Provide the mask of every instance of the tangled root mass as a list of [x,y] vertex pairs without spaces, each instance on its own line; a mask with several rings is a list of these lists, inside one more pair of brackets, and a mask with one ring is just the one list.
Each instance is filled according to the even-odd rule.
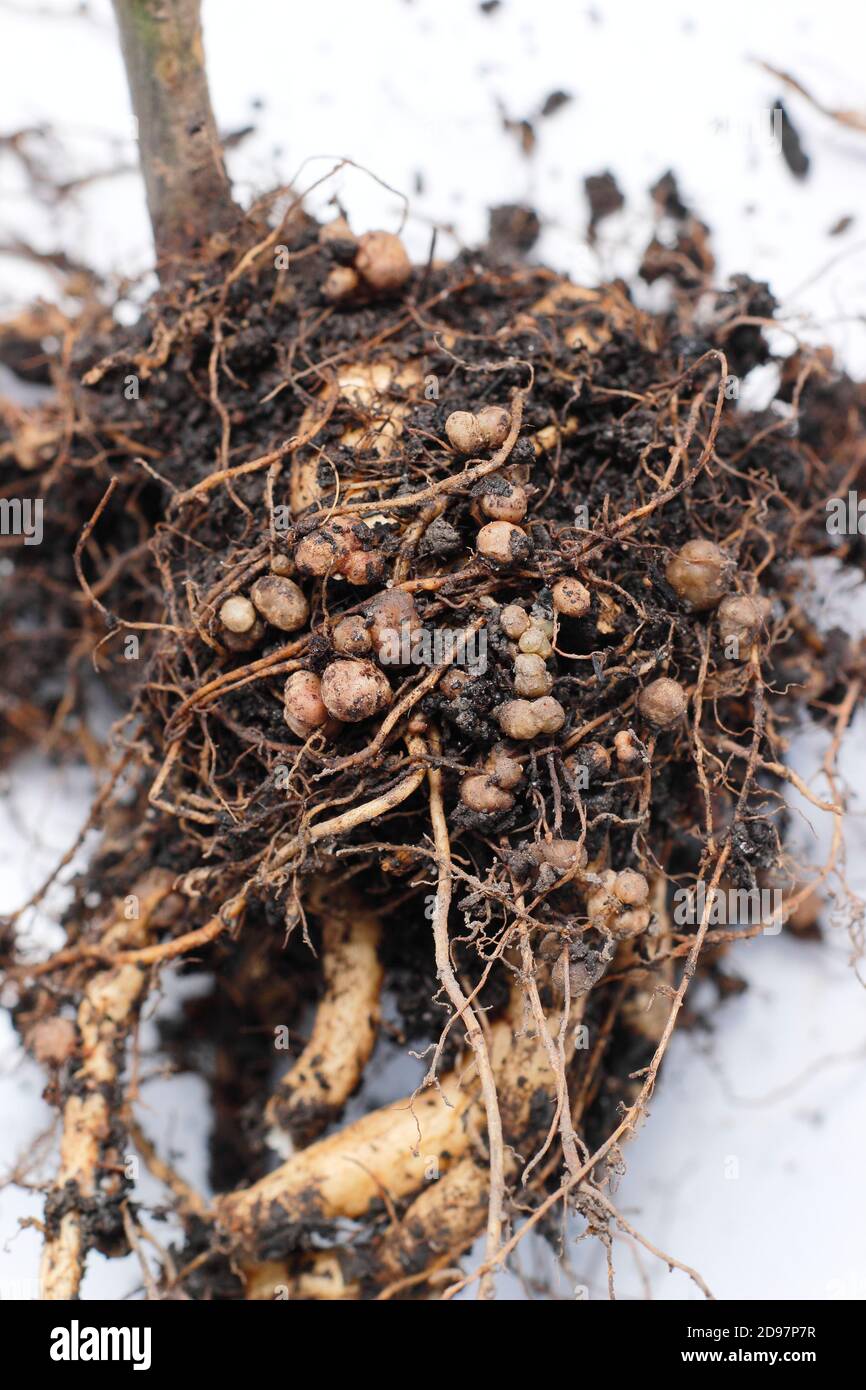
[[[803,562],[830,551],[824,507],[862,468],[864,396],[823,353],[802,347],[780,364],[779,409],[741,410],[737,385],[770,355],[765,334],[775,308],[767,288],[742,277],[716,293],[702,254],[654,267],[672,280],[671,308],[647,315],[620,283],[585,290],[542,267],[506,266],[478,252],[412,270],[393,240],[336,235],[298,211],[242,252],[214,244],[197,275],[156,299],[134,329],[104,332],[97,313],[67,324],[50,404],[6,414],[1,445],[13,495],[45,498],[44,545],[19,549],[1,597],[3,754],[29,739],[58,750],[79,739],[105,779],[91,818],[103,841],[66,917],[67,945],[46,963],[21,960],[10,921],[4,941],[19,1031],[52,1072],[48,1095],[64,1116],[60,1171],[46,1198],[46,1295],[74,1295],[89,1248],[120,1254],[135,1246],[140,1212],[123,1155],[136,1149],[165,1185],[184,1235],[156,1280],[161,1293],[220,1298],[437,1296],[460,1287],[459,1258],[485,1233],[482,1286],[528,1224],[556,1232],[557,1203],[575,1205],[602,1240],[623,1219],[609,1200],[621,1146],[645,1106],[689,981],[698,967],[714,971],[729,940],[765,928],[673,919],[674,894],[699,885],[747,894],[773,884],[793,916],[810,888],[785,854],[784,748],[802,708],[834,731],[823,812],[840,820],[833,757],[860,693],[861,655],[841,633],[818,633],[803,611]],[[172,961],[214,983],[162,1032],[176,1066],[203,1072],[212,1096],[211,1203],[199,1198],[151,1146],[135,1117],[125,1052],[141,1008]],[[342,1123],[381,1032],[383,998],[393,1001],[389,1035],[423,1055],[427,1074],[414,1095]],[[91,653],[124,712],[104,752],[85,731]],[[857,536],[835,547],[841,561],[863,563]],[[281,1066],[274,1036],[288,1036],[295,1060]],[[288,270],[274,269],[274,246],[289,248]]]

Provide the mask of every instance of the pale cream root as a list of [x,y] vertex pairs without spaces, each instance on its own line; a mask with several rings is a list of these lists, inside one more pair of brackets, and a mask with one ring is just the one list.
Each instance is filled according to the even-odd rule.
[[421,1188],[432,1160],[446,1166],[465,1153],[471,1140],[463,1121],[478,1088],[473,1073],[461,1078],[454,1072],[442,1079],[441,1085],[371,1113],[295,1155],[250,1188],[218,1198],[213,1211],[219,1226],[250,1255],[255,1255],[257,1247],[306,1222],[362,1217],[373,1201],[388,1196],[398,1200]]
[[242,1272],[244,1283],[244,1296],[247,1301],[279,1301],[290,1300],[345,1301],[357,1299],[360,1295],[360,1284],[345,1277],[337,1252],[323,1251],[305,1260],[303,1269],[298,1270],[288,1261],[270,1261],[245,1268]]
[[287,1130],[296,1144],[308,1144],[337,1116],[359,1083],[375,1042],[378,1028],[383,970],[377,955],[382,931],[379,917],[350,901],[343,910],[323,910],[322,949],[324,993],[317,1011],[310,1039],[293,1068],[281,1081],[265,1108],[268,1124]]
[[400,1222],[385,1234],[376,1252],[376,1282],[386,1291],[422,1274],[427,1276],[443,1265],[451,1263],[472,1242],[483,1227],[486,1219],[489,1193],[489,1170],[468,1156],[462,1160],[419,1195],[406,1211]]
[[[285,1238],[295,1228],[321,1221],[362,1218],[374,1201],[400,1201],[432,1184],[428,1196],[431,1204],[444,1174],[465,1157],[477,1152],[488,1186],[485,1109],[475,1068],[449,1072],[437,1085],[370,1114],[300,1152],[250,1188],[217,1198],[213,1213],[219,1227],[253,1265],[257,1252]],[[560,1085],[549,1064],[547,1045],[523,1026],[522,1003],[518,990],[511,1015],[497,1020],[488,1030],[489,1055],[499,1095],[509,1179],[530,1155],[522,1150],[539,1137],[535,1110],[546,1097],[553,1111]],[[569,1021],[572,1037],[584,1003],[581,997],[573,1003]],[[551,1036],[558,1034],[559,1018],[550,1018],[548,1025]]]
[[[77,1016],[82,1061],[75,1077],[76,1089],[64,1106],[59,1171],[54,1183],[54,1193],[89,1198],[95,1196],[103,1149],[110,1136],[113,1115],[109,1098],[118,1075],[123,1045],[147,983],[147,973],[137,965],[127,964],[99,972],[87,983]],[[43,1300],[70,1300],[78,1295],[86,1246],[82,1212],[77,1202],[61,1215],[57,1228],[49,1232],[44,1247],[41,1274]],[[105,947],[134,947],[144,944],[153,912],[170,892],[174,875],[162,869],[149,872],[136,884],[129,899],[122,900],[101,941]],[[128,920],[123,911],[137,913]]]

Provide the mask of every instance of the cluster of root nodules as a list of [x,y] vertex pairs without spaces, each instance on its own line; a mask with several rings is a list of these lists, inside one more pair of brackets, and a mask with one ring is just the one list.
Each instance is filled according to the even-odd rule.
[[[3,600],[5,748],[32,737],[56,746],[80,726],[90,658],[124,709],[104,761],[105,784],[91,818],[104,840],[67,916],[67,946],[38,965],[15,956],[13,923],[6,936],[17,1026],[52,1075],[48,1095],[63,1117],[62,1161],[46,1197],[44,1281],[47,1297],[75,1294],[88,1250],[140,1254],[152,1297],[449,1297],[470,1282],[483,1291],[533,1228],[559,1246],[564,1207],[609,1249],[617,1229],[641,1241],[612,1200],[623,1145],[643,1114],[689,981],[700,967],[723,985],[719,959],[730,940],[795,922],[840,855],[835,755],[859,695],[858,655],[840,633],[817,633],[800,605],[810,557],[829,551],[825,502],[854,480],[863,458],[863,395],[823,354],[801,349],[781,363],[778,403],[760,415],[739,408],[739,382],[769,355],[772,296],[745,278],[716,293],[682,247],[658,273],[672,277],[670,310],[640,313],[622,283],[584,290],[544,268],[503,265],[477,253],[412,269],[397,238],[317,225],[298,212],[243,250],[214,246],[199,275],[156,300],[137,328],[104,337],[68,323],[54,401],[5,421],[4,455],[15,462],[13,494],[45,497],[45,543],[18,549]],[[196,1193],[148,1138],[127,1043],[167,967],[202,973],[212,983],[162,1029],[166,1054],[210,1085],[212,1198]],[[805,874],[785,856],[785,747],[804,708],[832,732],[822,795],[806,793],[835,826],[829,862]],[[128,1155],[136,1155],[162,1183],[183,1231],[156,1264]],[[375,1046],[413,1054],[406,1091],[365,1109],[363,1083]],[[735,924],[713,913],[714,894],[782,893],[782,913]],[[701,889],[692,915],[675,909],[685,888]],[[854,538],[836,553],[859,565]]]

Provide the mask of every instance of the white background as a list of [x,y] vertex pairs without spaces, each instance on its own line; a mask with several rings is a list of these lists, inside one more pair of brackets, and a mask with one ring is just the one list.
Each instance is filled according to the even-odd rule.
[[[467,0],[316,0],[315,4],[205,0],[205,36],[215,109],[223,132],[254,123],[257,132],[230,155],[231,171],[244,201],[282,181],[310,182],[345,154],[412,199],[406,237],[415,256],[426,256],[432,225],[440,226],[439,252],[483,238],[490,204],[529,200],[544,221],[537,256],[585,281],[633,271],[652,223],[647,186],[672,165],[686,199],[713,228],[719,280],[737,269],[770,280],[792,330],[832,343],[855,374],[866,374],[866,137],[835,124],[794,95],[785,98],[813,161],[811,176],[799,184],[759,133],[761,117],[783,88],[752,61],[760,57],[792,72],[831,108],[866,108],[862,79],[866,11],[845,0],[707,5],[508,0],[489,18]],[[768,937],[740,947],[730,962],[751,988],[719,1008],[703,993],[708,1028],[676,1036],[645,1130],[630,1148],[618,1203],[648,1237],[700,1271],[719,1298],[820,1298],[866,1296],[866,1193],[862,1162],[866,1076],[866,1011],[842,924],[819,945]],[[0,2],[0,132],[49,125],[38,151],[66,178],[133,162],[132,123],[108,3],[93,0],[84,16],[60,0]],[[33,194],[13,159],[0,155],[0,244],[21,236],[48,252],[61,248],[124,278],[146,271],[150,251],[141,185],[133,173],[90,183],[61,208]],[[87,812],[88,778],[81,771],[46,769],[30,756],[14,772],[0,801],[0,911],[17,906],[65,848]],[[142,1120],[189,1178],[205,1187],[200,1083],[156,1077],[142,1087]],[[9,1171],[52,1115],[39,1099],[40,1073],[19,1053],[5,1018],[0,1023],[0,1175]],[[41,1214],[41,1198],[7,1185],[0,1190],[0,1296],[33,1296],[40,1238],[18,1219]],[[401,201],[364,174],[346,170],[312,206],[339,191],[357,230],[399,224]],[[687,1279],[617,1240],[620,1297],[698,1297]],[[612,168],[629,202],[604,225],[596,249],[586,247],[582,177]],[[0,254],[0,313],[57,289],[43,270]],[[136,1266],[92,1256],[83,1295],[118,1297],[136,1288]],[[556,88],[574,100],[549,119],[536,119],[536,156],[525,160],[500,117],[531,117]],[[845,601],[834,582],[819,574],[814,583],[815,608],[856,627],[862,594]],[[863,800],[851,797],[850,882],[864,888]],[[606,1296],[598,1264],[578,1245],[570,1264],[595,1297]],[[824,741],[808,734],[794,742],[794,764],[808,778],[819,764]],[[827,830],[814,812],[795,821],[805,854],[816,857]],[[842,760],[851,783],[863,767],[862,718]],[[829,227],[847,213],[856,219],[844,236],[828,238]],[[32,924],[40,942],[52,943],[50,917]],[[391,1068],[373,1083],[378,1099],[389,1095]],[[520,1297],[517,1280],[507,1279],[501,1292]],[[526,1252],[527,1274],[541,1256]]]

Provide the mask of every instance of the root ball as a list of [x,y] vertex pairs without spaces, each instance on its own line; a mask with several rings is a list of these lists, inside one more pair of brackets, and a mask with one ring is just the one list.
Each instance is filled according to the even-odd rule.
[[338,571],[348,583],[360,587],[365,587],[381,582],[385,573],[385,558],[379,551],[356,550],[347,555],[338,565]]
[[566,712],[562,705],[555,699],[548,695],[534,701],[532,706],[538,723],[539,732],[546,734],[554,734],[562,728],[566,720]]
[[666,578],[671,587],[682,601],[695,611],[702,611],[715,607],[729,589],[735,566],[730,556],[715,543],[701,539],[688,541],[671,560],[666,569]]
[[506,635],[513,640],[517,641],[526,630],[531,626],[531,621],[527,613],[517,605],[507,605],[500,611],[500,624]]
[[720,604],[718,611],[719,639],[726,651],[733,654],[732,659],[745,660],[756,637],[769,616],[772,604],[765,598],[742,595],[733,595],[725,598]]
[[563,616],[571,618],[581,618],[588,612],[591,605],[591,596],[589,591],[578,579],[568,576],[557,581],[552,590],[554,609]]
[[478,412],[475,417],[482,439],[484,447],[491,449],[497,449],[501,447],[507,437],[510,426],[510,412],[503,406],[487,406]]
[[256,610],[249,598],[241,595],[233,595],[224,601],[219,611],[220,622],[227,631],[237,635],[243,635],[248,633],[254,628],[256,621]]
[[396,235],[382,231],[371,231],[360,237],[358,253],[355,258],[355,268],[372,289],[383,292],[395,291],[404,285],[411,273],[411,263],[401,240]]
[[392,665],[402,664],[402,656],[408,646],[411,652],[411,645],[421,631],[421,625],[413,596],[403,589],[383,590],[371,600],[367,610],[370,636],[374,650],[382,662]]
[[260,577],[253,586],[251,592],[252,604],[265,621],[282,631],[289,632],[305,626],[309,615],[309,603],[299,586],[290,579],[271,574]]
[[343,655],[352,656],[363,655],[370,651],[372,645],[370,633],[361,615],[349,615],[337,621],[332,634],[332,644],[335,650]]
[[549,694],[553,684],[553,677],[546,667],[542,658],[538,655],[521,653],[515,660],[514,671],[514,687],[518,696],[534,699]]
[[305,739],[317,728],[324,726],[328,722],[329,712],[322,700],[321,691],[321,681],[315,673],[308,671],[295,671],[287,679],[284,690],[284,716],[286,724],[297,737]]
[[445,424],[445,431],[450,444],[459,454],[470,455],[477,452],[482,448],[483,440],[482,434],[475,417],[471,412],[463,411],[454,411],[448,417]]
[[360,282],[358,274],[352,267],[339,265],[333,267],[328,274],[322,287],[322,292],[325,298],[332,302],[339,302],[349,298],[357,292]]
[[463,779],[460,789],[460,799],[464,805],[474,812],[486,814],[501,813],[511,809],[514,804],[514,798],[510,792],[498,786],[491,776],[483,774],[473,774]]
[[560,703],[549,695],[534,700],[518,699],[505,702],[497,711],[497,718],[501,729],[506,736],[518,740],[530,740],[542,733],[549,734],[555,733],[564,725],[566,717],[565,711]]
[[502,568],[525,563],[532,553],[532,544],[526,533],[517,526],[505,521],[491,521],[480,530],[477,539],[477,548],[479,556],[487,563],[495,568]]
[[330,664],[325,671],[321,683],[321,697],[328,712],[339,720],[351,723],[363,721],[372,717],[391,702],[392,694],[390,684],[381,670],[370,661],[341,658]]
[[577,867],[584,868],[587,862],[587,852],[579,841],[559,838],[540,842],[534,847],[534,856],[539,863],[547,864],[562,874]]
[[647,901],[649,893],[649,885],[644,875],[637,871],[625,868],[617,873],[612,885],[612,890],[617,899],[626,906],[637,907],[643,906]]
[[510,790],[517,786],[523,778],[523,770],[519,761],[509,755],[505,747],[497,744],[488,755],[485,761],[485,767],[488,773],[498,786]]
[[339,518],[335,518],[325,527],[318,528],[302,538],[295,549],[294,560],[299,573],[308,577],[321,577],[343,566],[350,555],[361,548],[361,542],[351,526]]
[[526,491],[521,485],[506,482],[502,490],[490,490],[485,492],[481,500],[481,512],[490,519],[516,523],[520,522],[526,514],[528,503]]
[[680,683],[668,677],[659,677],[644,688],[638,699],[638,709],[643,718],[656,729],[667,729],[679,722],[685,715],[688,703],[686,692]]

